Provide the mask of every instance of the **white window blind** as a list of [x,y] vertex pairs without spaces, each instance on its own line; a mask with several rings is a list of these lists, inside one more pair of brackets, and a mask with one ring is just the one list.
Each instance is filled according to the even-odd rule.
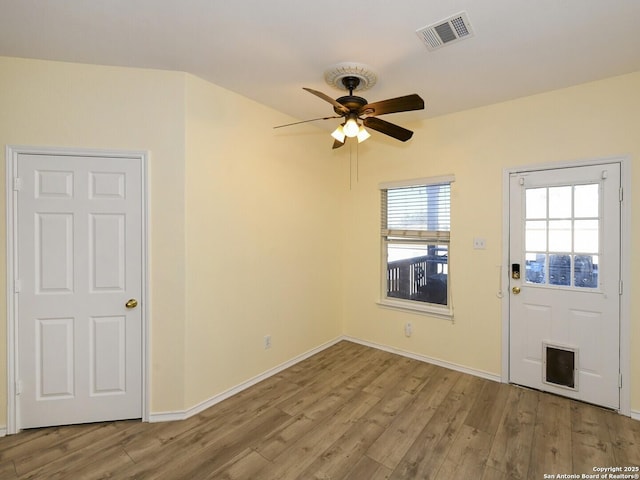
[[450,229],[450,182],[426,185],[417,185],[398,188],[382,189],[382,235],[386,237],[398,237],[421,238],[426,240],[443,241],[448,241]]

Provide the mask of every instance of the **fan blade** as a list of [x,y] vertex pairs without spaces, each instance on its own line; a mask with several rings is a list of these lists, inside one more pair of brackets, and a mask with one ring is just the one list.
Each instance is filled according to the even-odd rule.
[[342,118],[342,116],[331,116],[327,117],[324,117],[300,121],[287,124],[275,126],[273,127],[274,129],[279,128],[286,127],[299,124],[311,122],[315,121],[333,119],[338,118]]
[[346,114],[349,113],[349,109],[332,98],[325,94],[319,91],[304,87],[303,89],[315,95],[333,105],[337,110]]
[[375,117],[368,117],[363,120],[364,126],[390,136],[404,142],[412,138],[413,132],[402,127],[380,119]]
[[332,149],[336,149],[342,147],[345,143],[346,142],[341,142],[335,139],[332,148]]
[[385,100],[364,105],[360,110],[359,114],[365,114],[369,116],[376,116],[385,114],[424,109],[424,101],[418,94],[412,94],[406,96]]

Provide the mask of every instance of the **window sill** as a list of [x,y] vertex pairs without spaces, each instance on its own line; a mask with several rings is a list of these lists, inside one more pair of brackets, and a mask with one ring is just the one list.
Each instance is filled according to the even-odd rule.
[[453,321],[453,309],[449,307],[439,307],[427,304],[420,304],[419,302],[395,300],[387,298],[383,298],[376,303],[380,306],[386,308],[419,314],[440,318]]

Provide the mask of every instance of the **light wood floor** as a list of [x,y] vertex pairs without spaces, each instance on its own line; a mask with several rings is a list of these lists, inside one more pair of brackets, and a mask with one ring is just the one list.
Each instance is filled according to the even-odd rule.
[[486,380],[348,342],[342,342],[185,421],[152,424],[130,421],[31,430],[0,439],[0,479],[9,479],[217,479],[287,480],[336,479],[368,480],[391,479],[543,479],[545,474],[594,473],[593,467],[640,466],[640,423],[606,410],[551,395]]

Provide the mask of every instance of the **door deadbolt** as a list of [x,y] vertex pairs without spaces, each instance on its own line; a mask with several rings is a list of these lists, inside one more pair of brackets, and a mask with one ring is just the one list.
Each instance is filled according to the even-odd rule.
[[511,268],[512,274],[512,278],[515,279],[520,279],[520,264],[516,263],[512,264],[512,270]]
[[138,305],[138,301],[135,299],[130,299],[125,303],[125,307],[129,309],[133,309],[134,308]]

